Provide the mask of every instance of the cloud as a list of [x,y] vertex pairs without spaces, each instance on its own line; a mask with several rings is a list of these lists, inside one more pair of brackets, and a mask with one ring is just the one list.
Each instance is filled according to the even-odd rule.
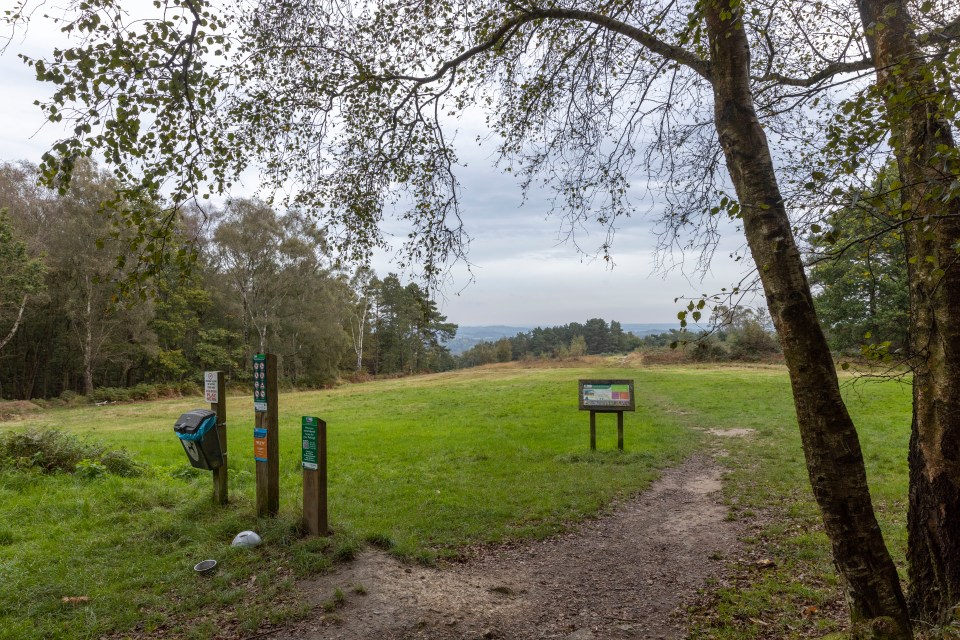
[[[469,259],[474,266],[472,277],[462,265],[452,268],[452,278],[438,297],[443,310],[452,321],[462,324],[552,325],[600,317],[628,322],[671,322],[679,309],[673,298],[716,292],[738,281],[745,267],[726,256],[742,244],[742,236],[731,225],[724,228],[725,239],[712,264],[711,271],[703,282],[688,279],[680,269],[663,276],[654,274],[656,240],[653,220],[659,208],[644,195],[641,204],[652,207],[650,214],[619,220],[612,250],[615,267],[591,257],[606,240],[606,229],[593,223],[578,229],[574,243],[569,240],[561,217],[550,215],[552,192],[533,189],[524,201],[517,178],[494,166],[496,141],[488,138],[480,113],[469,113],[457,123],[457,148],[464,167],[457,173],[462,185],[462,215],[471,240]],[[33,101],[50,96],[51,88],[36,82],[32,71],[13,55],[17,50],[36,56],[48,55],[63,36],[56,29],[37,21],[22,41],[14,41],[0,60],[0,73],[4,79],[4,99],[0,104],[0,158],[10,161],[24,159],[36,162],[64,130],[59,126],[46,123]],[[396,268],[380,255],[374,265],[382,276]],[[244,174],[246,195],[256,189],[255,176]],[[644,184],[637,184],[636,194],[645,194]],[[687,262],[686,273],[694,271]],[[402,237],[402,230],[390,229]]]

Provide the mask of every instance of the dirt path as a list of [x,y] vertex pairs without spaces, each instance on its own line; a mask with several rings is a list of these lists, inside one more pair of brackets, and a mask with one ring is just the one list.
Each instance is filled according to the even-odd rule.
[[[668,470],[648,491],[621,505],[613,514],[583,524],[576,532],[542,541],[492,548],[463,564],[434,568],[403,565],[384,552],[368,551],[334,573],[303,584],[317,608],[317,617],[268,636],[274,640],[393,640],[423,638],[442,640],[500,638],[514,640],[561,638],[570,640],[636,638],[669,639],[686,637],[681,611],[711,576],[720,577],[724,560],[738,554],[737,525],[725,519],[727,511],[720,500],[721,473],[709,457],[695,456],[679,467]],[[322,603],[329,601],[338,587],[347,599],[334,613],[323,613]]]

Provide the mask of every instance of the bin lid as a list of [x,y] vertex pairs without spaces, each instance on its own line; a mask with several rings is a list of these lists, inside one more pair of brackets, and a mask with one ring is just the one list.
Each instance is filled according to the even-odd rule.
[[212,428],[216,425],[216,412],[206,409],[196,409],[185,413],[180,416],[174,426],[174,429],[178,437],[182,440],[199,440]]

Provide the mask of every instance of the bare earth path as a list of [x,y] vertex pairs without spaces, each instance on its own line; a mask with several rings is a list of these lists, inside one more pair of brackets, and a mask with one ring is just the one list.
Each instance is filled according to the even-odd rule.
[[[497,638],[522,640],[561,638],[570,640],[635,638],[670,639],[686,637],[681,612],[710,577],[721,576],[724,561],[738,554],[737,524],[726,520],[727,509],[721,503],[721,471],[708,456],[695,456],[680,466],[666,471],[647,491],[621,504],[612,514],[585,523],[574,532],[542,541],[490,548],[463,564],[433,568],[403,565],[381,551],[368,551],[336,572],[300,585],[310,593],[318,614],[297,625],[264,636],[276,640],[393,640],[423,638],[444,640]],[[334,613],[323,614],[322,603],[329,600],[337,587],[346,595],[346,603]]]

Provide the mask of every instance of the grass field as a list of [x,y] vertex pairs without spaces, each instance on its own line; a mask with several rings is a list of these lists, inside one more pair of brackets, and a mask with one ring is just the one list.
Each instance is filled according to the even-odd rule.
[[[752,619],[783,619],[785,637],[795,616],[801,633],[831,621],[799,618],[799,606],[836,597],[826,548],[809,497],[786,375],[782,368],[590,367],[550,368],[496,367],[348,386],[321,392],[280,394],[281,508],[279,518],[257,521],[253,502],[252,401],[248,395],[229,398],[230,506],[210,507],[211,478],[191,470],[171,428],[180,412],[204,405],[199,399],[52,410],[0,425],[0,430],[53,427],[131,451],[147,468],[141,477],[47,475],[0,469],[0,638],[93,638],[134,629],[190,638],[213,637],[219,627],[253,631],[267,620],[276,622],[305,613],[292,588],[295,578],[320,571],[370,542],[417,562],[454,556],[467,544],[550,535],[645,487],[663,466],[673,465],[697,449],[719,445],[704,429],[737,427],[755,429],[754,437],[722,441],[732,473],[727,488],[732,517],[747,517],[762,510],[776,518],[757,533],[754,543],[778,560],[777,570],[733,588],[719,588],[711,616],[700,616],[696,633],[704,637],[773,637]],[[890,545],[902,560],[906,487],[905,453],[909,429],[910,389],[891,381],[847,388],[851,411],[859,424],[877,504]],[[318,415],[329,424],[331,540],[304,538],[300,531],[299,422],[302,415]],[[576,380],[581,377],[630,377],[636,380],[637,412],[626,416],[626,452],[616,452],[615,419],[600,415],[597,453],[589,452],[587,415],[576,410]],[[253,552],[229,547],[230,539],[244,528],[259,531],[266,543]],[[192,564],[208,557],[219,559],[221,567],[211,580],[193,575]]]

